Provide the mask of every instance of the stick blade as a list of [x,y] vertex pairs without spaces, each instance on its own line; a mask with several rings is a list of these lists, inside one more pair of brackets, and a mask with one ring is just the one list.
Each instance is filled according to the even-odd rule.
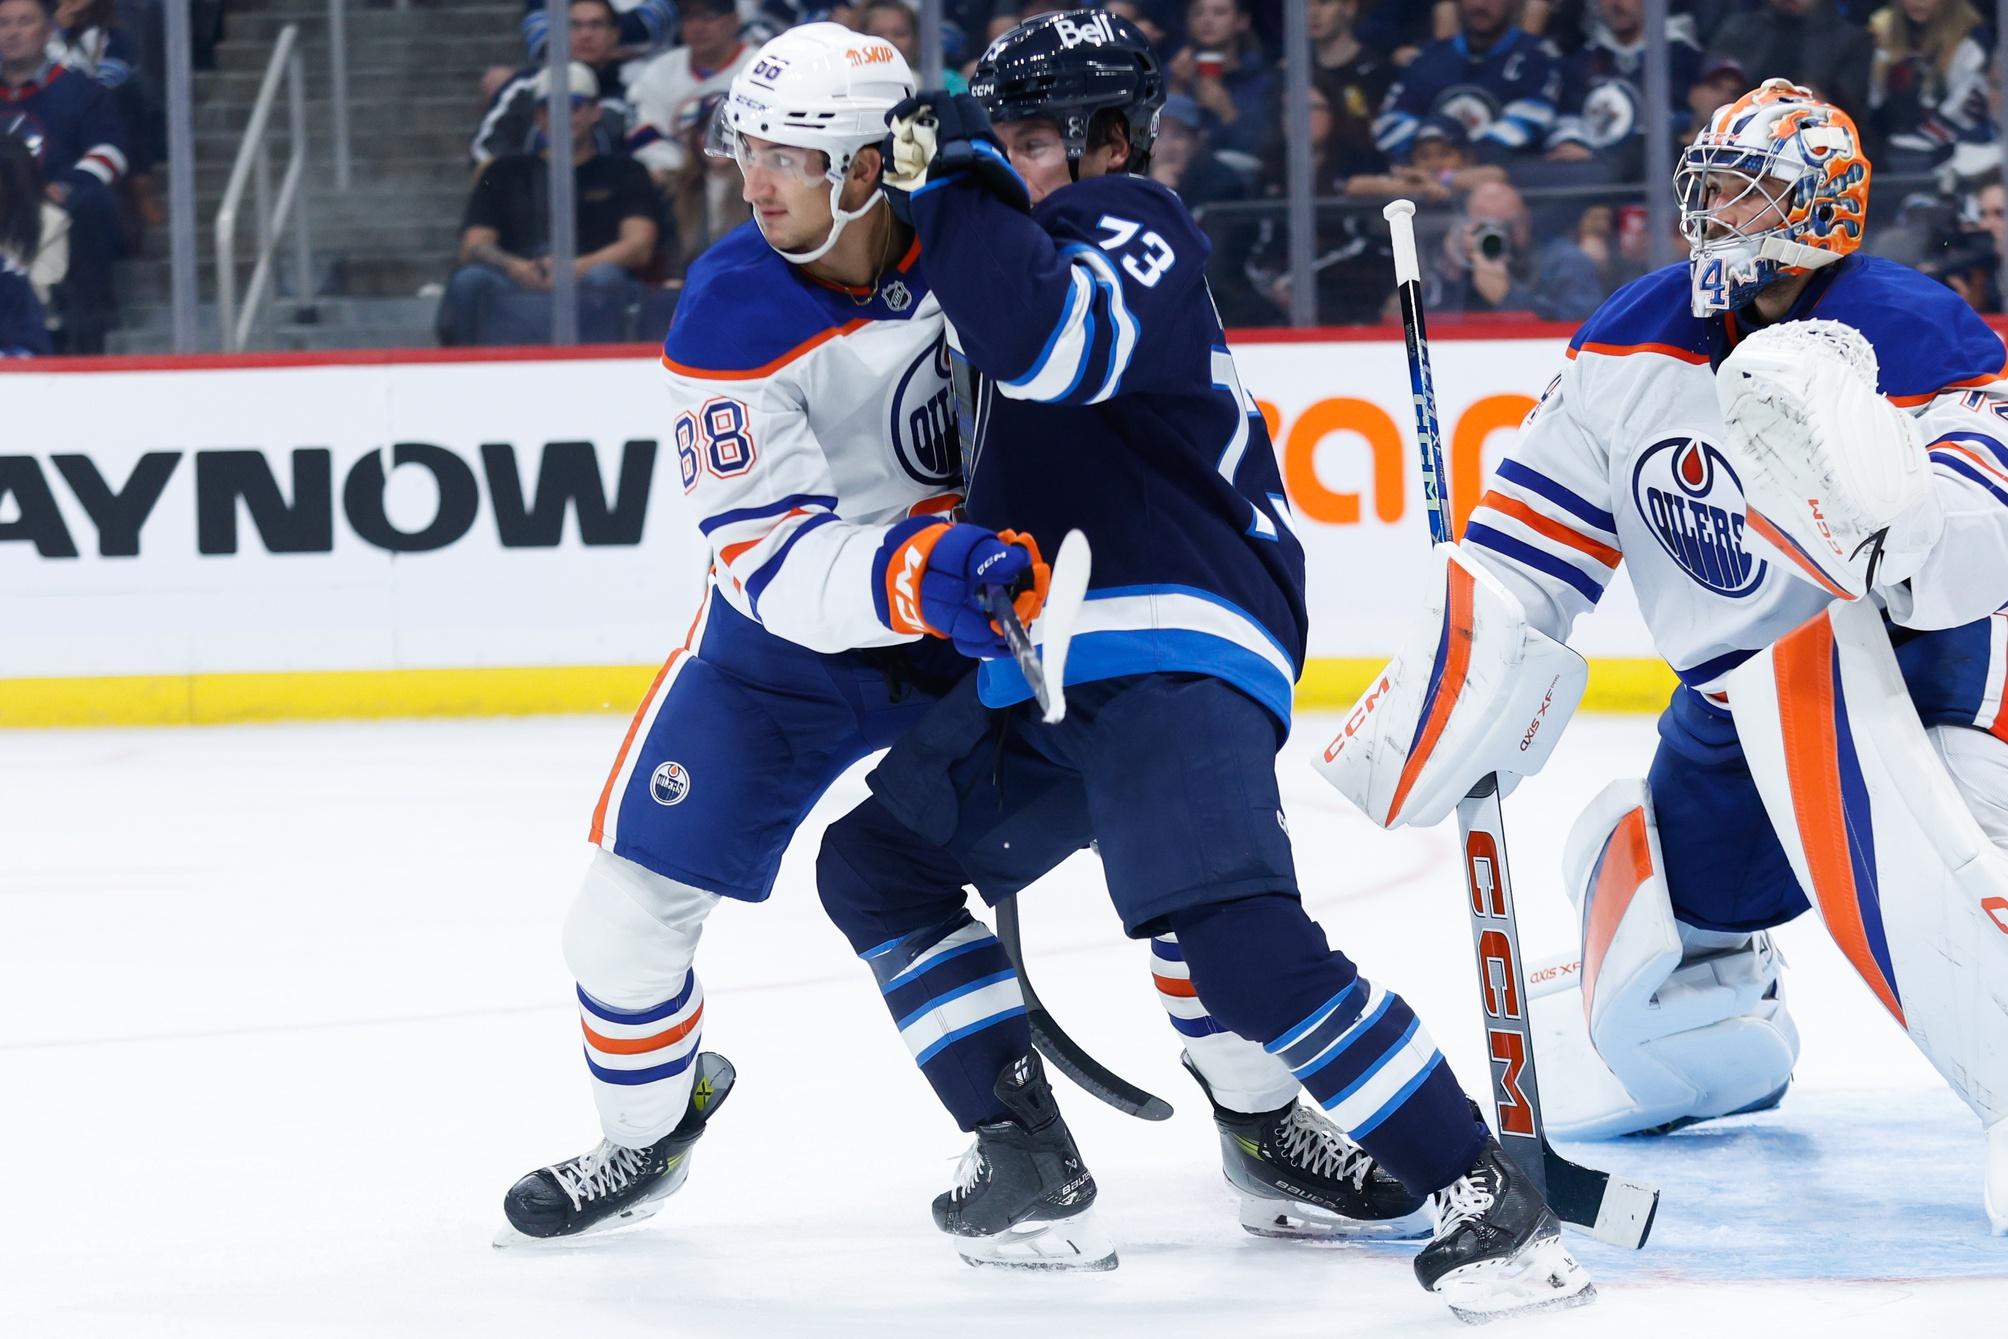
[[1092,567],[1092,552],[1084,533],[1072,529],[1064,538],[1054,560],[1048,594],[1037,624],[1042,660],[1042,676],[1047,689],[1046,699],[1051,705],[1043,718],[1049,725],[1065,718],[1064,676],[1070,645],[1085,599]]
[[1168,1102],[1103,1069],[1082,1051],[1076,1043],[1056,1026],[1043,1010],[1030,1010],[1028,1016],[1032,1041],[1039,1052],[1055,1068],[1091,1095],[1121,1112],[1144,1120],[1164,1121],[1174,1113]]
[[1659,1200],[1659,1190],[1574,1163],[1544,1145],[1543,1162],[1550,1205],[1562,1221],[1582,1230],[1595,1239],[1626,1249],[1641,1249],[1651,1233]]

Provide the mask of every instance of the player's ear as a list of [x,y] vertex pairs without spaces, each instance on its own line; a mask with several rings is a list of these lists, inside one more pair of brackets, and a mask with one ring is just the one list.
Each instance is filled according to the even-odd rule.
[[882,149],[876,145],[868,145],[858,150],[854,156],[848,174],[851,180],[875,183],[879,180],[883,167]]

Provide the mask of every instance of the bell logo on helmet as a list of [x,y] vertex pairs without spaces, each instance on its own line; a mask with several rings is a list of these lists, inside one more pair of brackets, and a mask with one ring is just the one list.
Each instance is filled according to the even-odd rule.
[[1083,44],[1099,45],[1112,44],[1117,38],[1107,13],[1097,12],[1092,18],[1082,21],[1064,15],[1055,20],[1054,30],[1065,50]]

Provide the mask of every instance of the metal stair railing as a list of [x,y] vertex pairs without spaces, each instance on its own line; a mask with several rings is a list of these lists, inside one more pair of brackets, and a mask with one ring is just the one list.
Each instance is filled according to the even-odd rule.
[[[296,295],[305,311],[312,311],[313,271],[304,178],[307,167],[305,91],[301,60],[297,51],[298,26],[290,23],[281,31],[269,62],[214,223],[221,338],[224,352],[242,351],[272,283],[274,265],[281,237],[290,221],[296,270]],[[240,308],[237,294],[236,249],[239,212],[247,186],[255,190],[254,208],[257,254]],[[285,169],[275,197],[272,188],[268,132],[282,77],[288,90],[290,143]]]

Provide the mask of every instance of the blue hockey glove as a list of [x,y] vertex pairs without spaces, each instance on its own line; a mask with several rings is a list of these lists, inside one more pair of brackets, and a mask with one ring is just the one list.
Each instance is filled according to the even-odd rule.
[[1017,210],[1030,211],[1029,194],[1022,178],[1010,165],[994,133],[984,105],[970,95],[933,91],[902,101],[888,114],[889,134],[884,145],[884,189],[897,215],[910,223],[909,196],[924,184],[963,172],[972,173],[990,191]]
[[962,654],[975,658],[997,658],[1011,654],[1002,631],[982,604],[982,592],[996,587],[1010,591],[1020,623],[1028,625],[1038,616],[1049,588],[1051,572],[1032,537],[1010,531],[992,532],[974,524],[951,524],[929,518],[900,525],[888,534],[875,563],[875,584],[882,620],[896,632],[933,635],[951,640]]

